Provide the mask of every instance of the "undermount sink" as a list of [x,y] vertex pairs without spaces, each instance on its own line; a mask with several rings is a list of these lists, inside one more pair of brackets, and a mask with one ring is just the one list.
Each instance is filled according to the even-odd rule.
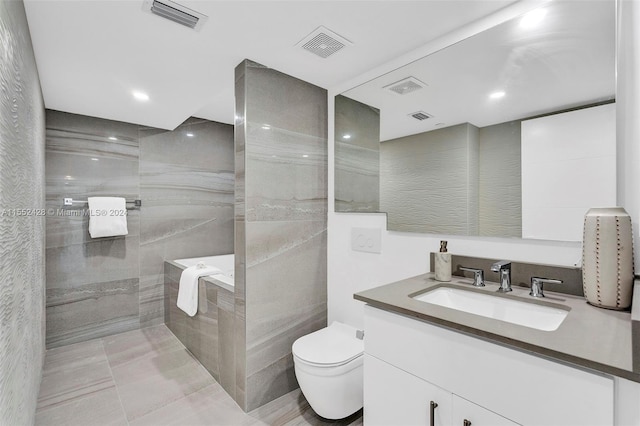
[[554,331],[559,327],[568,314],[567,310],[517,300],[506,297],[501,297],[489,294],[448,287],[440,287],[413,297],[415,300],[469,313],[545,331]]

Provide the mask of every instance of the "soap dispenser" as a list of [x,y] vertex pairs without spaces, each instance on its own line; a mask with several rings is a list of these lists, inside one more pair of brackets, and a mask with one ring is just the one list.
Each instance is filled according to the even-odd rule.
[[451,281],[451,254],[447,252],[447,241],[440,241],[440,251],[434,254],[435,272],[435,280],[440,281],[446,282]]

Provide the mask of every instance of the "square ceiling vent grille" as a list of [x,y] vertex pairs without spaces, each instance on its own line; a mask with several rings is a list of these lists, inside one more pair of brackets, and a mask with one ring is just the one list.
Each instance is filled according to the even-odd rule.
[[414,77],[408,77],[406,78],[383,87],[399,95],[403,95],[414,92],[421,89],[427,85],[421,81]]
[[207,16],[179,4],[169,0],[144,0],[142,10],[150,13],[187,27],[199,31],[206,21],[207,20]]
[[428,119],[432,117],[433,116],[423,111],[418,111],[410,114],[409,115],[409,116],[420,121],[423,121]]
[[350,41],[321,25],[299,42],[296,45],[322,58],[327,58],[341,50],[346,46],[353,45]]

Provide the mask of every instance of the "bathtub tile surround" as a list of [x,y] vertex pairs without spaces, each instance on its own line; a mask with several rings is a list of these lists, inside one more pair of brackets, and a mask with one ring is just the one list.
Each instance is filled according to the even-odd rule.
[[33,422],[44,356],[45,313],[44,308],[45,282],[44,259],[44,216],[38,214],[23,216],[12,215],[15,209],[44,209],[44,105],[27,22],[22,1],[2,1],[0,5],[0,132],[0,216],[0,315],[2,322],[0,336],[0,424],[29,424]]
[[234,181],[233,126],[192,118],[173,131],[145,128],[140,128],[140,194],[144,206],[141,211],[140,296],[140,326],[163,323],[164,292],[164,260],[233,253],[233,202]]
[[234,398],[247,412],[297,388],[290,345],[299,337],[326,325],[326,232],[327,192],[327,136],[326,131],[327,107],[325,90],[245,59],[236,69],[236,288],[235,299],[236,353],[236,390]]
[[[47,208],[57,213],[47,216],[47,346],[55,347],[164,322],[164,259],[213,254],[216,249],[226,253],[233,251],[232,200],[233,183],[232,126],[191,118],[173,131],[146,128],[136,125],[48,110],[46,155]],[[62,211],[62,198],[67,197],[83,200],[92,195],[114,195],[143,200],[143,208],[128,210],[129,236],[91,239],[88,233],[88,218],[81,209]]]
[[234,393],[235,381],[234,375],[235,363],[233,350],[235,341],[233,317],[234,307],[234,296],[232,292],[223,288],[206,278],[199,278],[199,306],[196,316],[190,317],[177,307],[177,298],[180,276],[184,268],[172,262],[165,262],[165,288],[168,295],[169,305],[166,324],[174,334],[213,377],[230,395]]

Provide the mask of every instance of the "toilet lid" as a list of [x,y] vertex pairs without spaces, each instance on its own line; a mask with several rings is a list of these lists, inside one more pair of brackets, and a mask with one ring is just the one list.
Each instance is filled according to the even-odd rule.
[[356,329],[348,325],[337,322],[333,322],[330,326],[301,337],[295,341],[292,347],[293,354],[302,360],[313,364],[328,365],[343,364],[361,355],[364,351],[364,345],[363,340],[356,338]]

